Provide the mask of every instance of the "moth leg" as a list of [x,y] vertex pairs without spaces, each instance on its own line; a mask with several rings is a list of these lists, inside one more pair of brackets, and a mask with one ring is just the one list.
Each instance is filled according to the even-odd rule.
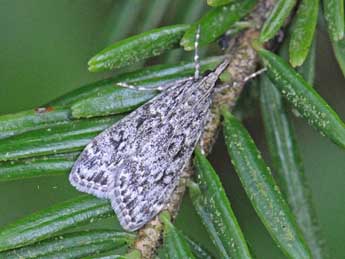
[[260,69],[257,71],[251,74],[244,78],[243,82],[245,83],[246,82],[260,75],[266,71],[267,69],[265,68],[261,68],[263,69]]
[[[265,68],[263,68],[245,77],[242,81],[235,82],[234,81],[230,87],[232,87],[236,86],[241,83],[243,84],[258,76],[262,74],[268,69]],[[219,87],[218,86],[215,90],[216,93],[222,92],[225,89],[229,87],[229,85],[228,84],[224,84]]]

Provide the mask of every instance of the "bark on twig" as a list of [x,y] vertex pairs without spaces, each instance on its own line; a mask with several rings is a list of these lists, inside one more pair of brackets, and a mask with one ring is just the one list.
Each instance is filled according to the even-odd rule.
[[[257,5],[255,9],[248,18],[257,26],[244,32],[235,40],[230,53],[230,63],[228,70],[231,75],[232,82],[242,82],[244,78],[254,72],[257,66],[258,62],[257,54],[251,45],[252,40],[258,37],[259,30],[261,27],[274,3],[272,0],[261,0]],[[214,96],[211,115],[208,122],[201,140],[204,151],[208,154],[211,150],[214,143],[217,137],[220,124],[220,113],[219,108],[221,104],[227,104],[231,110],[235,105],[237,100],[244,86],[244,83],[237,83],[232,87],[226,88]],[[137,239],[135,243],[134,248],[139,250],[142,254],[142,258],[152,258],[156,249],[159,245],[161,240],[163,229],[163,225],[158,216],[153,219],[139,231]],[[193,173],[193,168],[190,166],[183,171],[178,187],[174,192],[166,209],[167,209],[174,218],[177,214],[185,191],[187,182]]]

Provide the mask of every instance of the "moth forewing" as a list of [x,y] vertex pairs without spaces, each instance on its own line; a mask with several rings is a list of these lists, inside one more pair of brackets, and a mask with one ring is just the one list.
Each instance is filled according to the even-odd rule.
[[98,197],[110,199],[113,208],[123,228],[129,231],[134,231],[142,227],[163,209],[166,205],[179,180],[181,172],[186,165],[202,133],[205,122],[212,100],[211,96],[216,82],[229,63],[226,59],[212,72],[205,76],[198,79],[193,78],[183,82],[178,82],[170,88],[160,94],[100,134],[90,143],[86,147],[79,157],[74,166],[69,177],[71,184],[81,191],[92,194]]

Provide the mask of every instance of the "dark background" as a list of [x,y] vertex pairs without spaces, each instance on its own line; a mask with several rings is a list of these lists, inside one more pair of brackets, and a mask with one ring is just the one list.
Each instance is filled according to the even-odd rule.
[[[45,0],[15,1],[1,0],[0,5],[0,54],[1,58],[0,81],[0,114],[12,113],[40,105],[72,89],[106,76],[105,74],[92,74],[87,71],[87,62],[90,57],[111,42],[113,14],[119,7],[119,1],[101,0],[97,1],[85,0],[43,1]],[[311,188],[316,209],[332,258],[344,258],[345,222],[345,153],[313,130],[300,119],[294,119],[300,148],[305,166],[306,175]],[[0,183],[0,226],[60,201],[73,197],[78,194],[69,184],[66,176],[58,176],[23,181]],[[244,193],[226,155],[222,141],[218,141],[211,160],[221,177],[241,226],[258,258],[283,258],[257,218]],[[318,35],[316,80],[315,87],[337,112],[345,120],[345,82],[333,56],[326,33],[320,28]],[[176,224],[207,245],[208,241],[187,197]],[[261,150],[265,153],[266,147],[260,117],[260,112],[257,108],[256,113],[247,119],[246,123]],[[103,223],[110,227],[119,227],[112,219]],[[140,24],[134,24],[132,31],[136,31]],[[154,10],[160,15],[159,10]]]

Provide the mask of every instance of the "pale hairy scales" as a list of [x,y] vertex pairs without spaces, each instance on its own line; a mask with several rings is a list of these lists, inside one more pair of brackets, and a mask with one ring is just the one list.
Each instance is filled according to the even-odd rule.
[[210,106],[214,87],[219,76],[229,64],[227,60],[218,66],[216,70],[199,79],[191,79],[180,81],[145,104],[100,134],[90,143],[86,146],[73,167],[69,177],[71,184],[81,191],[92,194],[98,197],[110,199],[113,208],[123,228],[129,231],[137,230],[150,220],[166,206],[171,194],[177,185],[180,177],[180,173],[186,165],[201,135]]

